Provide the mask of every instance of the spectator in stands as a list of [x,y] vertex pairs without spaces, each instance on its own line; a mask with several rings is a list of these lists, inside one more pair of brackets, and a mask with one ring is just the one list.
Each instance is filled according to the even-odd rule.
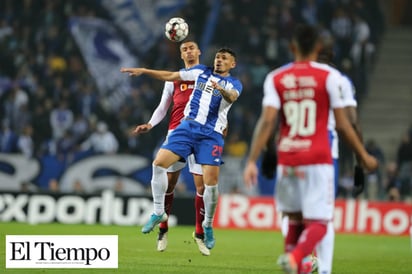
[[386,176],[384,184],[385,186],[387,199],[390,201],[400,201],[401,197],[400,193],[401,183],[398,177],[398,170],[397,166],[395,162],[391,162],[387,164],[386,169]]
[[51,192],[56,193],[60,191],[59,183],[57,179],[56,178],[52,178],[49,180],[48,187],[48,191]]
[[91,135],[81,146],[82,150],[92,149],[95,153],[104,154],[112,154],[117,152],[118,148],[118,142],[116,138],[112,132],[108,130],[107,124],[102,121],[97,123],[95,132],[91,134]]
[[17,142],[18,138],[14,131],[10,128],[10,125],[9,120],[5,119],[2,121],[2,125],[0,133],[0,152],[5,153],[12,153],[17,152]]
[[50,122],[52,130],[52,134],[54,139],[57,140],[63,137],[64,133],[68,131],[72,127],[74,118],[72,110],[69,109],[66,101],[63,100],[58,103],[58,107],[52,110],[50,114]]
[[352,22],[349,16],[343,7],[338,7],[334,12],[331,22],[331,30],[333,34],[336,39],[336,63],[339,67],[342,60],[349,57],[349,53],[351,48],[352,40]]
[[400,193],[403,198],[412,196],[412,141],[410,133],[406,133],[403,137],[399,145],[397,153],[397,158],[398,176],[400,187]]
[[68,130],[64,132],[62,137],[55,141],[56,153],[56,155],[60,161],[64,161],[68,164],[71,163],[74,158],[74,154],[76,151],[76,141],[71,131],[69,130]]
[[79,87],[79,88],[77,96],[77,111],[82,114],[82,116],[88,119],[92,114],[96,113],[97,108],[98,104],[98,95],[97,93],[92,86],[88,83],[82,83]]
[[87,138],[87,134],[89,133],[89,122],[82,114],[78,113],[75,116],[75,117],[73,125],[70,130],[73,136],[74,140],[76,144],[80,144],[82,142]]
[[3,108],[4,116],[10,123],[9,125],[12,130],[16,132],[19,132],[29,120],[28,114],[28,110],[29,98],[26,92],[16,83],[14,83],[10,90],[5,94],[6,97]]
[[80,179],[76,179],[73,185],[73,192],[76,194],[85,194],[86,192],[84,188],[83,184]]
[[412,138],[411,140],[412,135],[408,133],[407,133],[403,135],[400,143],[397,150],[397,164],[398,168],[401,168],[405,163],[412,162]]
[[33,129],[31,125],[27,125],[23,128],[22,132],[18,138],[18,140],[17,144],[19,152],[23,153],[24,156],[29,159],[33,157],[34,153],[34,146],[32,137],[33,131]]
[[367,77],[372,56],[376,47],[370,42],[370,29],[367,23],[363,17],[359,14],[355,14],[353,22],[353,40],[350,55],[353,62],[353,66],[355,70],[354,75],[354,81],[358,91],[362,93],[357,96],[364,97],[367,93]]

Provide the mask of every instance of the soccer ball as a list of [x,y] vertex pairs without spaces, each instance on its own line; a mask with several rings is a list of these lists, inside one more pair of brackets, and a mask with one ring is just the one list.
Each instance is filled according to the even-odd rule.
[[166,23],[165,28],[165,34],[167,38],[171,41],[175,42],[179,42],[186,38],[189,32],[189,28],[188,25],[183,18],[177,17],[173,17],[175,18],[172,18]]

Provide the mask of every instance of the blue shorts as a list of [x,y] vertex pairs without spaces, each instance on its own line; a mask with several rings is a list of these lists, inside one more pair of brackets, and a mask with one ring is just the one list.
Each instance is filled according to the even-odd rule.
[[194,154],[196,162],[197,164],[219,166],[222,164],[222,154],[224,143],[223,136],[209,127],[204,126],[197,122],[192,120],[183,120],[179,126],[169,135],[167,140],[163,144],[161,148],[167,149],[185,159],[191,154]]

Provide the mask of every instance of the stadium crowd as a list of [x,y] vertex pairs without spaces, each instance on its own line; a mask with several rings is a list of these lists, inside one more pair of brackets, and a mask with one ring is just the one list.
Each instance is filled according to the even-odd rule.
[[[145,123],[159,101],[163,83],[146,78],[132,83],[132,89],[122,105],[115,111],[105,108],[94,81],[68,28],[68,21],[72,16],[111,19],[98,0],[75,0],[71,1],[57,0],[2,0],[0,4],[0,114],[1,120],[0,153],[22,153],[28,157],[41,157],[45,155],[56,155],[70,164],[78,151],[91,150],[97,153],[129,153],[138,154],[151,159],[155,148],[162,140],[168,124],[162,123],[149,134],[131,138],[128,131],[137,124]],[[269,70],[292,60],[288,47],[291,31],[298,23],[304,22],[319,26],[325,40],[333,41],[335,46],[335,65],[352,78],[357,91],[357,99],[361,108],[364,96],[368,93],[368,79],[385,25],[381,8],[376,0],[277,0],[256,2],[249,0],[218,0],[218,6],[213,6],[211,1],[194,1],[188,1],[178,15],[186,19],[190,26],[190,36],[200,42],[206,25],[212,23],[206,14],[213,9],[218,9],[220,15],[215,23],[211,40],[203,50],[202,63],[211,64],[211,54],[216,47],[229,46],[238,53],[238,64],[234,73],[240,78],[244,86],[244,91],[230,113],[227,155],[239,158],[245,156],[253,127],[260,112],[263,80]],[[159,42],[144,55],[137,56],[142,64],[152,67],[178,70],[182,65],[177,45],[160,36]],[[402,144],[411,147],[411,137]],[[398,158],[412,158],[410,154]]]

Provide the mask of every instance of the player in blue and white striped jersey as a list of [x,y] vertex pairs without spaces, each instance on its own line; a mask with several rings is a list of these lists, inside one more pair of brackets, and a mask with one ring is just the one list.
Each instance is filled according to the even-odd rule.
[[195,67],[174,72],[148,69],[144,68],[122,68],[121,72],[127,73],[132,76],[138,76],[144,74],[157,79],[165,81],[184,80],[184,81],[195,80],[195,87],[185,108],[183,121],[170,135],[157,154],[153,164],[152,190],[154,207],[154,212],[147,223],[142,228],[142,233],[149,233],[158,224],[168,218],[164,210],[164,198],[167,187],[167,168],[182,158],[186,159],[190,154],[194,154],[196,162],[202,165],[205,188],[204,194],[205,218],[203,223],[204,233],[204,242],[207,248],[212,249],[215,244],[212,225],[218,200],[218,190],[217,186],[224,142],[223,133],[227,126],[227,115],[232,104],[236,101],[242,90],[242,83],[230,74],[231,69],[236,67],[236,55],[230,48],[223,48],[218,50],[215,56],[213,68]]
[[[341,83],[340,94],[346,114],[347,118],[354,128],[359,138],[362,140],[359,123],[358,124],[357,111],[356,91],[352,82],[348,76],[341,74]],[[317,265],[319,266],[318,273],[327,274],[332,272],[332,268],[335,232],[333,226],[333,222],[328,222],[327,232],[316,248],[317,257],[321,262]],[[332,158],[334,163],[335,181],[335,198],[337,195],[339,176],[339,142],[338,135],[335,128],[335,118],[332,111],[330,111],[328,123],[328,129],[330,138]],[[331,64],[333,57],[333,44],[326,44],[318,56],[318,61],[324,63]],[[358,164],[355,168],[355,188],[361,186],[357,191],[362,191],[364,182],[363,174],[363,170]]]

